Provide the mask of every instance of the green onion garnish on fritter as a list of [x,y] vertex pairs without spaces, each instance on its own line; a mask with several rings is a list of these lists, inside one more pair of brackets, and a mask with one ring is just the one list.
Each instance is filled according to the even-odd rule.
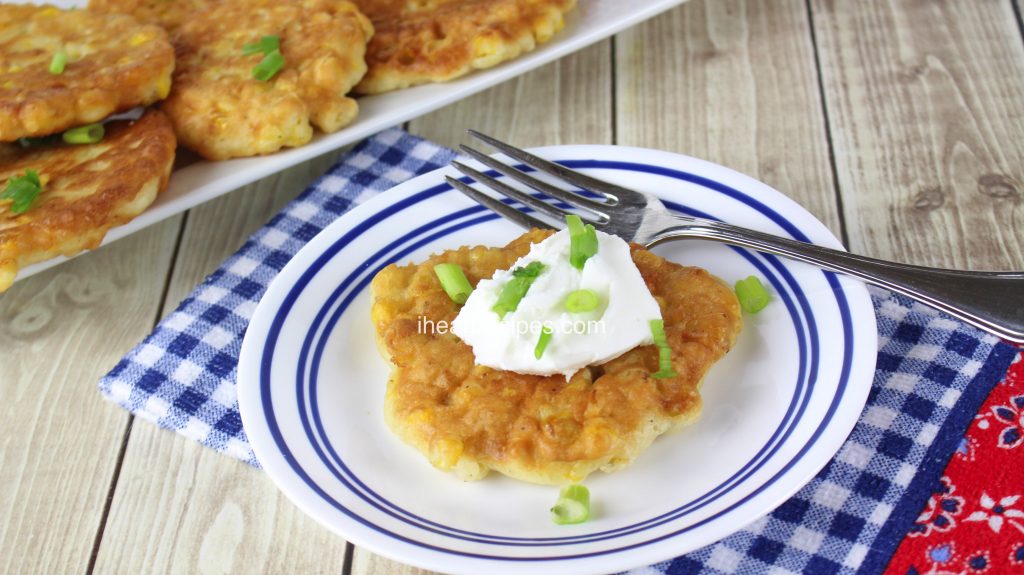
[[595,310],[601,305],[600,296],[595,291],[588,289],[580,289],[571,292],[566,296],[565,305],[566,310],[571,313],[583,313]]
[[434,266],[434,270],[442,288],[454,303],[464,304],[473,290],[471,285],[460,266],[452,263],[442,263]]
[[280,50],[280,41],[278,36],[274,35],[266,35],[261,37],[258,42],[244,45],[242,49],[242,55],[250,55],[259,53],[266,55],[276,50]]
[[570,485],[561,489],[559,496],[555,504],[551,509],[552,522],[560,525],[581,523],[587,521],[590,515],[590,496],[589,491],[584,485]]
[[283,55],[280,49],[280,40],[278,36],[274,35],[267,35],[262,37],[258,42],[244,45],[242,49],[242,55],[264,54],[264,56],[260,62],[252,68],[252,76],[256,79],[262,81],[268,81],[274,77],[284,66],[285,62]]
[[103,139],[105,132],[103,124],[99,123],[95,123],[70,129],[64,132],[62,137],[63,141],[69,144],[91,144],[99,142]]
[[526,294],[536,278],[545,268],[544,264],[535,261],[524,267],[517,267],[512,273],[513,277],[508,280],[500,291],[496,302],[491,309],[497,313],[502,320],[506,314],[516,310],[519,303]]
[[677,374],[674,369],[671,362],[671,349],[668,344],[666,335],[664,329],[664,320],[654,319],[649,322],[652,335],[654,342],[658,349],[659,359],[659,370],[652,375],[656,378],[662,378],[675,377]]
[[24,175],[14,177],[8,180],[4,192],[0,195],[0,199],[8,199],[12,200],[10,207],[11,213],[20,214],[26,212],[42,190],[42,185],[37,172],[34,170],[27,170]]
[[281,51],[275,51],[266,55],[252,70],[252,74],[255,79],[262,81],[270,81],[284,66],[285,62]]
[[664,321],[659,319],[654,319],[649,322],[652,335],[655,345],[660,348],[668,346],[667,339],[664,329]]
[[587,259],[596,254],[598,248],[598,244],[595,227],[590,224],[584,224],[581,218],[574,214],[566,215],[567,226],[569,230],[570,238],[570,263],[577,269],[582,270]]
[[770,294],[761,282],[756,276],[750,276],[742,280],[737,281],[734,287],[736,295],[743,310],[748,313],[753,314],[758,312],[764,308],[769,302],[771,298]]
[[49,71],[51,74],[58,75],[64,72],[67,62],[68,55],[62,49],[53,54],[49,67]]
[[542,329],[534,350],[534,355],[537,360],[541,359],[552,338],[552,328],[545,326]]

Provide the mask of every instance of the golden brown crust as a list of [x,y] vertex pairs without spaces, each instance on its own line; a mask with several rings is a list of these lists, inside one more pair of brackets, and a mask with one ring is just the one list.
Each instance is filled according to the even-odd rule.
[[190,19],[197,13],[212,6],[218,0],[90,0],[88,7],[90,11],[111,14],[129,14],[144,23],[157,25],[172,33],[181,25]]
[[[347,0],[250,0],[222,2],[195,16],[176,31],[175,39],[178,61],[171,96],[161,105],[171,118],[182,144],[213,160],[270,153],[285,147],[303,145],[313,137],[313,125],[326,132],[334,132],[353,120],[358,110],[355,100],[344,96],[365,72],[364,50],[373,32],[371,23]],[[243,45],[257,42],[264,35],[278,35],[286,66],[268,82],[252,78],[252,69],[263,58],[262,54],[243,55]]]
[[174,159],[175,139],[169,122],[162,112],[151,110],[135,122],[119,121],[107,123],[105,138],[97,144],[75,146],[59,144],[48,147],[23,149],[16,145],[0,145],[0,190],[5,188],[10,178],[22,175],[28,170],[36,170],[44,184],[43,190],[25,213],[15,214],[10,211],[10,200],[0,200],[0,293],[10,286],[19,268],[60,255],[70,256],[83,250],[98,247],[108,229],[128,221],[143,211],[166,186]]
[[384,92],[424,83],[447,81],[477,69],[487,68],[534,49],[536,45],[545,42],[564,26],[564,15],[574,7],[576,0],[423,0],[415,2],[404,0],[353,0],[373,22],[376,33],[367,50],[368,73],[355,88],[356,93],[367,94]]
[[649,375],[659,369],[655,346],[640,346],[607,363],[581,370],[567,383],[563,376],[531,376],[474,365],[472,349],[451,333],[443,334],[421,328],[420,318],[451,323],[459,310],[438,285],[431,268],[439,262],[459,263],[472,285],[511,265],[551,232],[532,230],[503,248],[465,247],[433,256],[420,265],[388,266],[374,278],[372,316],[382,350],[394,365],[386,396],[386,419],[394,432],[424,453],[436,467],[457,472],[463,479],[478,479],[492,469],[516,478],[539,483],[577,482],[596,469],[610,470],[626,465],[658,436],[677,424],[693,421],[701,411],[699,385],[708,369],[731,348],[742,325],[739,305],[731,289],[706,271],[669,262],[636,245],[632,247],[633,259],[660,306],[677,377],[657,380]]
[[[167,96],[174,63],[174,53],[165,31],[154,25],[143,25],[130,16],[97,14],[81,10],[63,11],[51,6],[13,5],[0,5],[0,141],[13,141],[19,138],[51,134],[79,125],[100,121],[112,114],[155,102]],[[62,49],[69,57],[63,74],[50,74],[49,67],[53,54]]]

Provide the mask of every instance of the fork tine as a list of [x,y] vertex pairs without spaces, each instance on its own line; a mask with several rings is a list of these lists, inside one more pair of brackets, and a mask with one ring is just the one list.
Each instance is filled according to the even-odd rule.
[[489,188],[559,220],[564,220],[568,212],[524,192],[519,191],[500,181],[457,161],[452,161],[451,165],[473,179]]
[[603,195],[614,202],[626,200],[640,200],[645,198],[640,192],[612,184],[586,175],[561,165],[548,161],[475,130],[469,129],[468,133],[475,138],[484,142],[509,156],[514,158],[541,171],[558,177],[581,188]]
[[547,195],[579,208],[587,210],[594,213],[603,219],[607,219],[607,215],[603,212],[613,204],[600,202],[569,191],[564,190],[537,179],[513,167],[503,163],[479,151],[467,146],[463,145],[459,148],[478,161],[500,173]]
[[544,229],[556,229],[554,226],[521,211],[511,206],[493,198],[450,176],[446,176],[445,179],[449,185],[461,192],[480,204],[488,208],[503,217],[527,229],[534,227]]

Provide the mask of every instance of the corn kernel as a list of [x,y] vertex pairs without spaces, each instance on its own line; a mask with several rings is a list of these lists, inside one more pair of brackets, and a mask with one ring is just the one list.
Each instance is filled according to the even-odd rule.
[[447,471],[453,469],[458,462],[463,452],[463,444],[460,440],[453,438],[442,438],[432,443],[429,457],[431,464],[439,469]]
[[411,414],[408,420],[410,424],[423,424],[432,422],[434,419],[433,411],[428,409],[419,409]]
[[157,84],[157,88],[159,96],[162,99],[167,97],[169,93],[171,86],[171,81],[169,76],[160,79]]

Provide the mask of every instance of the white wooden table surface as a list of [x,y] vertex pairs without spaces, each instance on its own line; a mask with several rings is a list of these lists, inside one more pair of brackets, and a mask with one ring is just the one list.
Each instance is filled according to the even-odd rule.
[[[477,128],[524,146],[570,143],[615,143],[676,151],[718,162],[762,180],[796,199],[835,231],[854,252],[913,263],[977,269],[1024,269],[1024,57],[1019,0],[692,0],[688,4],[565,59],[410,123],[408,130],[449,146],[463,141],[465,128]],[[333,162],[334,156],[318,159],[252,185],[15,285],[0,301],[0,573],[311,573],[392,575],[422,573],[350,545],[313,522],[287,501],[261,472],[131,416],[100,398],[95,382],[250,234]]]

